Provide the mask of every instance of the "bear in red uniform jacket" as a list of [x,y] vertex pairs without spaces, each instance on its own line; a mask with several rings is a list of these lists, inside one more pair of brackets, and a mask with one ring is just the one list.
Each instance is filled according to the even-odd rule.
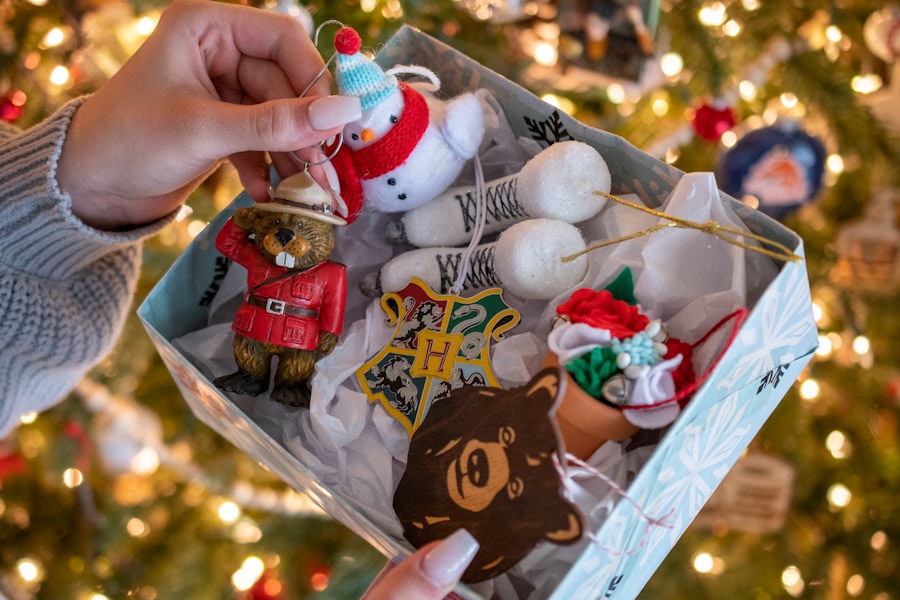
[[334,226],[346,224],[342,218],[332,213],[330,197],[304,172],[287,179],[280,184],[272,202],[239,209],[218,234],[215,247],[226,256],[247,268],[247,291],[233,321],[235,357],[239,371],[216,379],[214,383],[223,390],[256,396],[269,388],[272,357],[280,357],[270,399],[294,406],[308,407],[310,394],[307,382],[319,357],[332,351],[342,330],[346,297],[346,273],[344,265],[327,260],[335,245]]

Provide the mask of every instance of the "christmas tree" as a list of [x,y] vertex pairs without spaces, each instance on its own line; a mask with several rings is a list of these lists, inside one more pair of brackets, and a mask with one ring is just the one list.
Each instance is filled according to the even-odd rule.
[[[900,178],[896,166],[900,157],[900,12],[886,3],[871,1],[781,3],[747,0],[643,2],[638,15],[611,2],[476,0],[320,0],[299,6],[291,0],[269,0],[259,8],[294,16],[311,27],[332,18],[354,26],[374,49],[405,23],[416,26],[522,85],[586,124],[620,135],[646,152],[685,171],[717,172],[720,188],[783,221],[803,237],[820,342],[815,358],[763,428],[742,460],[647,585],[643,598],[895,597],[900,566],[900,420]],[[118,348],[58,408],[30,417],[0,445],[0,592],[12,598],[358,598],[384,563],[382,556],[193,417],[136,318],[130,319]],[[113,74],[151,32],[165,3],[154,0],[71,2],[67,0],[4,0],[0,5],[0,118],[24,129],[73,97],[92,91]],[[180,220],[146,244],[138,303],[190,241],[240,190],[233,171],[224,166],[195,193]]]

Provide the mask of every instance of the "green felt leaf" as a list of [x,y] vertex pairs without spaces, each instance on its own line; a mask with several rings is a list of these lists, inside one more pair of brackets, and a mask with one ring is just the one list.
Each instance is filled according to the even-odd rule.
[[607,286],[604,289],[610,292],[615,299],[626,302],[630,305],[637,305],[638,303],[634,294],[634,283],[630,267],[625,267],[615,279]]

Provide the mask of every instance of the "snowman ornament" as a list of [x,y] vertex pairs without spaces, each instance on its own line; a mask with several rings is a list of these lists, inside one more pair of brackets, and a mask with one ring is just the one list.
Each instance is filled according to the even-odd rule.
[[404,212],[429,202],[451,185],[469,160],[476,155],[484,135],[484,118],[480,102],[472,93],[465,93],[450,100],[444,100],[423,93],[406,83],[398,80],[396,74],[404,71],[429,78],[438,90],[440,80],[430,71],[422,67],[398,67],[385,71],[360,52],[361,41],[357,31],[344,26],[335,36],[337,59],[335,77],[339,94],[357,96],[361,101],[362,114],[360,119],[345,126],[342,145],[333,159],[349,221],[353,221],[362,209],[378,212]]

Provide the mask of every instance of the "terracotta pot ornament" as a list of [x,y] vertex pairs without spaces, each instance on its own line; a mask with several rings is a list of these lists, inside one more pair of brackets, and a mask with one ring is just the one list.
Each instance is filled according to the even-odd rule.
[[544,361],[544,366],[563,365],[571,382],[556,416],[568,452],[585,461],[606,441],[621,441],[646,428],[661,428],[674,421],[681,409],[677,394],[696,381],[691,361],[692,346],[670,337],[659,321],[652,321],[640,311],[633,293],[633,282],[630,269],[626,268],[605,290],[580,289],[574,292],[569,300],[556,308],[560,318],[548,338],[549,352]]
[[[556,422],[565,444],[567,452],[586,461],[606,441],[619,441],[629,438],[639,431],[639,427],[628,421],[621,409],[600,401],[587,393],[566,373],[567,383],[564,396],[556,413]],[[552,353],[548,353],[541,368],[560,366],[557,357]]]

